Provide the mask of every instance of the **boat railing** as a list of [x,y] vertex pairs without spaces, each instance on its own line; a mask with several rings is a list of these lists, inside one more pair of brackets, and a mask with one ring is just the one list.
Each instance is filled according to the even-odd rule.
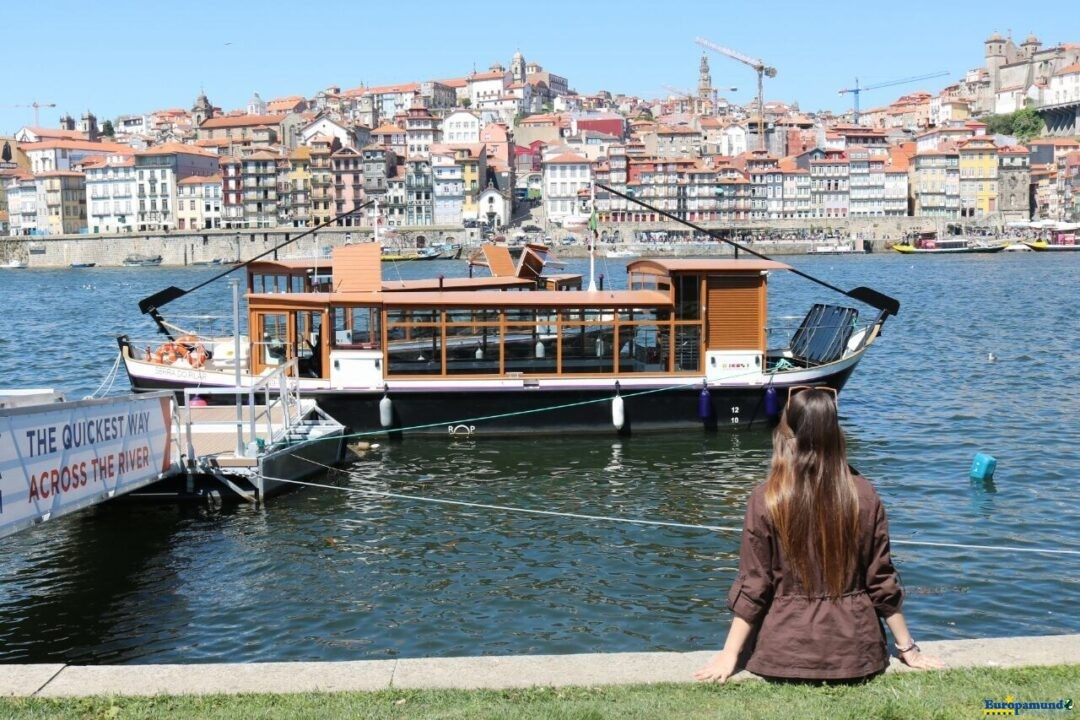
[[[253,456],[263,448],[257,440],[260,429],[265,429],[265,437],[272,444],[287,436],[295,425],[300,424],[306,410],[300,398],[297,376],[298,362],[294,357],[257,379],[251,386],[235,387],[197,387],[184,389],[184,402],[186,413],[185,429],[189,457],[193,456],[192,428],[193,424],[192,402],[193,397],[220,396],[235,396],[237,411],[235,419],[199,421],[201,425],[235,426],[237,440],[236,451],[238,456]],[[249,441],[244,443],[244,426],[247,426]],[[275,422],[280,423],[280,428],[275,433]],[[275,418],[275,412],[281,413]]]

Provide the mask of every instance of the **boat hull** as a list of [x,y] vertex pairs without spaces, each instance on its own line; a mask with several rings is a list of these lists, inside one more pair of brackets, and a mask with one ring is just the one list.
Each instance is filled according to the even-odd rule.
[[991,254],[1003,251],[1006,246],[993,246],[961,248],[940,248],[936,249],[914,248],[907,246],[900,246],[894,245],[891,249],[904,254]]
[[[765,410],[766,383],[709,384],[708,417],[700,417],[702,384],[700,376],[644,378],[620,377],[625,419],[622,429],[613,425],[614,378],[592,383],[505,387],[478,382],[456,385],[401,381],[393,383],[387,396],[391,399],[392,421],[388,429],[381,424],[380,403],[384,396],[382,388],[340,389],[301,386],[300,395],[314,399],[323,410],[346,426],[352,437],[370,435],[449,437],[558,435],[588,433],[628,433],[691,430],[745,430],[769,427],[776,421]],[[853,357],[828,366],[799,371],[775,383],[779,402],[786,400],[786,387],[793,385],[825,385],[841,390],[860,359]],[[127,367],[134,392],[169,390],[180,392],[186,387],[211,384],[205,373],[200,382],[185,380],[179,372],[168,377],[140,375],[131,362]]]

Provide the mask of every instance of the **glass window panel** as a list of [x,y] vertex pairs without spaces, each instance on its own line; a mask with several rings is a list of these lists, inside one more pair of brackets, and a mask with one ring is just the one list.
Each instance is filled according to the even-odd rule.
[[575,324],[562,326],[561,342],[562,346],[561,367],[563,373],[614,373],[614,325],[593,325]]
[[448,334],[446,341],[446,374],[498,374],[500,366],[500,328],[496,326],[480,325],[475,327],[476,333],[471,335],[456,335],[452,337]]
[[677,325],[675,329],[675,372],[701,371],[700,350],[700,325]]
[[619,324],[619,373],[648,372],[661,372],[666,370],[666,353],[663,347],[660,327],[655,324]]
[[442,373],[441,340],[436,332],[437,328],[424,328],[409,328],[414,331],[406,337],[389,342],[387,369],[389,375],[437,375]]
[[556,360],[557,342],[555,335],[546,326],[528,325],[507,325],[503,345],[505,372],[510,373],[520,373],[526,375],[557,372]]
[[678,278],[676,282],[676,319],[688,320],[700,319],[700,278],[696,276],[684,276]]
[[287,357],[287,340],[288,336],[286,314],[259,314],[261,345],[263,356],[263,363],[267,365],[280,365]]

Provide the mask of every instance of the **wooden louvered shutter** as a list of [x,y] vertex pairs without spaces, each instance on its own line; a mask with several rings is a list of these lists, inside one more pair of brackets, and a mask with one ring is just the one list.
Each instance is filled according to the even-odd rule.
[[765,350],[764,322],[765,318],[764,287],[765,278],[760,275],[734,275],[730,276],[710,276],[707,280],[707,350]]

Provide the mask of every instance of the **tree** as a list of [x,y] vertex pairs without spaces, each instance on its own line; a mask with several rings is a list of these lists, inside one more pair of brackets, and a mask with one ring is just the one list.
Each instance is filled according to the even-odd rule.
[[1027,142],[1041,134],[1045,125],[1043,120],[1034,108],[1030,107],[1026,107],[1017,111],[1012,114],[1012,124],[1013,132],[1022,142]]
[[102,125],[101,132],[103,136],[110,137],[115,137],[115,132],[114,127],[111,120],[105,120]]
[[471,99],[469,98],[464,98],[461,102],[462,106],[467,109],[471,106]]
[[987,130],[988,134],[1013,135],[1013,114],[1005,114],[1003,115],[990,115],[981,120],[988,125]]

